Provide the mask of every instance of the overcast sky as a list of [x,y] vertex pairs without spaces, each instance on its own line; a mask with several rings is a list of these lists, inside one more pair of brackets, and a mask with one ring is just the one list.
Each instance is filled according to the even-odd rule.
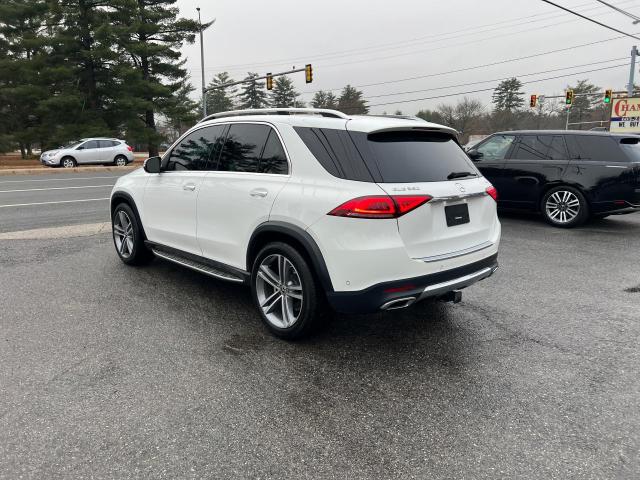
[[[630,67],[620,65],[628,62],[634,39],[625,38],[551,54],[457,73],[442,73],[618,37],[617,33],[578,18],[538,0],[267,0],[177,0],[183,17],[197,18],[196,7],[200,5],[203,21],[217,19],[216,23],[204,33],[206,83],[218,72],[227,70],[236,79],[245,78],[247,70],[263,74],[313,63],[315,80],[307,86],[302,72],[291,76],[304,101],[310,101],[313,91],[320,89],[339,89],[349,83],[360,88],[369,102],[372,113],[402,111],[408,115],[424,108],[432,109],[442,102],[453,103],[464,96],[419,100],[415,99],[495,87],[496,81],[473,85],[457,85],[516,76],[525,81],[570,74],[563,78],[524,85],[527,94],[562,94],[567,84],[586,77],[603,88],[625,89]],[[631,19],[593,0],[555,0],[560,4],[629,33],[640,32],[640,25],[633,25]],[[183,50],[194,87],[201,89],[199,43],[184,46]],[[640,0],[607,0],[612,4],[640,16]],[[489,105],[492,92],[468,93]],[[397,80],[428,75],[432,76],[405,81]],[[416,92],[390,96],[378,96],[410,91]],[[363,86],[380,82],[391,82],[381,85]],[[603,68],[598,72],[578,73]]]

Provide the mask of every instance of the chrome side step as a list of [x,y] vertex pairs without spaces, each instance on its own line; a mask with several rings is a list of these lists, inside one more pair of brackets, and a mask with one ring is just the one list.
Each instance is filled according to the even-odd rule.
[[179,255],[154,248],[152,248],[153,253],[157,256],[161,258],[180,265],[191,269],[218,279],[239,283],[243,283],[243,279],[230,273],[203,263],[192,260]]

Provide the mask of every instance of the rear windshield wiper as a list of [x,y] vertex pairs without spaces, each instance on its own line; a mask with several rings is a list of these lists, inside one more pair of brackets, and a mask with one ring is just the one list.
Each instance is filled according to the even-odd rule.
[[450,173],[447,177],[448,180],[467,177],[471,176],[475,177],[479,176],[475,173],[466,171],[461,171],[463,172],[454,172]]

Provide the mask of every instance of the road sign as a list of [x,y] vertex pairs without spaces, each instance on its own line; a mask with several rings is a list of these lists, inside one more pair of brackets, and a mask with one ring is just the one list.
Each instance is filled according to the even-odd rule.
[[612,106],[610,130],[612,132],[627,133],[640,133],[640,98],[620,98],[612,100]]

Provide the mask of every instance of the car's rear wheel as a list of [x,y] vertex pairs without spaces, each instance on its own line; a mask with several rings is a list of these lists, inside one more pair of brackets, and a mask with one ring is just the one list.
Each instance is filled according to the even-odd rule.
[[546,193],[542,201],[541,210],[546,220],[551,224],[558,227],[569,228],[578,226],[584,223],[589,217],[589,208],[586,199],[580,191],[572,187],[566,186],[552,188],[548,193]]
[[126,157],[122,155],[119,155],[115,157],[114,164],[117,166],[126,166],[127,164],[127,159]]
[[253,297],[262,319],[269,330],[277,336],[286,339],[297,339],[309,334],[318,326],[324,312],[322,292],[308,264],[299,252],[288,244],[281,242],[274,242],[263,248],[255,259],[252,270],[251,283]]
[[64,157],[61,161],[61,166],[65,168],[72,168],[77,166],[77,164],[76,160],[71,157]]
[[147,263],[153,258],[153,254],[145,245],[142,231],[137,218],[130,206],[125,203],[121,203],[116,207],[112,216],[112,228],[114,244],[119,257],[125,264],[132,265],[141,265]]

